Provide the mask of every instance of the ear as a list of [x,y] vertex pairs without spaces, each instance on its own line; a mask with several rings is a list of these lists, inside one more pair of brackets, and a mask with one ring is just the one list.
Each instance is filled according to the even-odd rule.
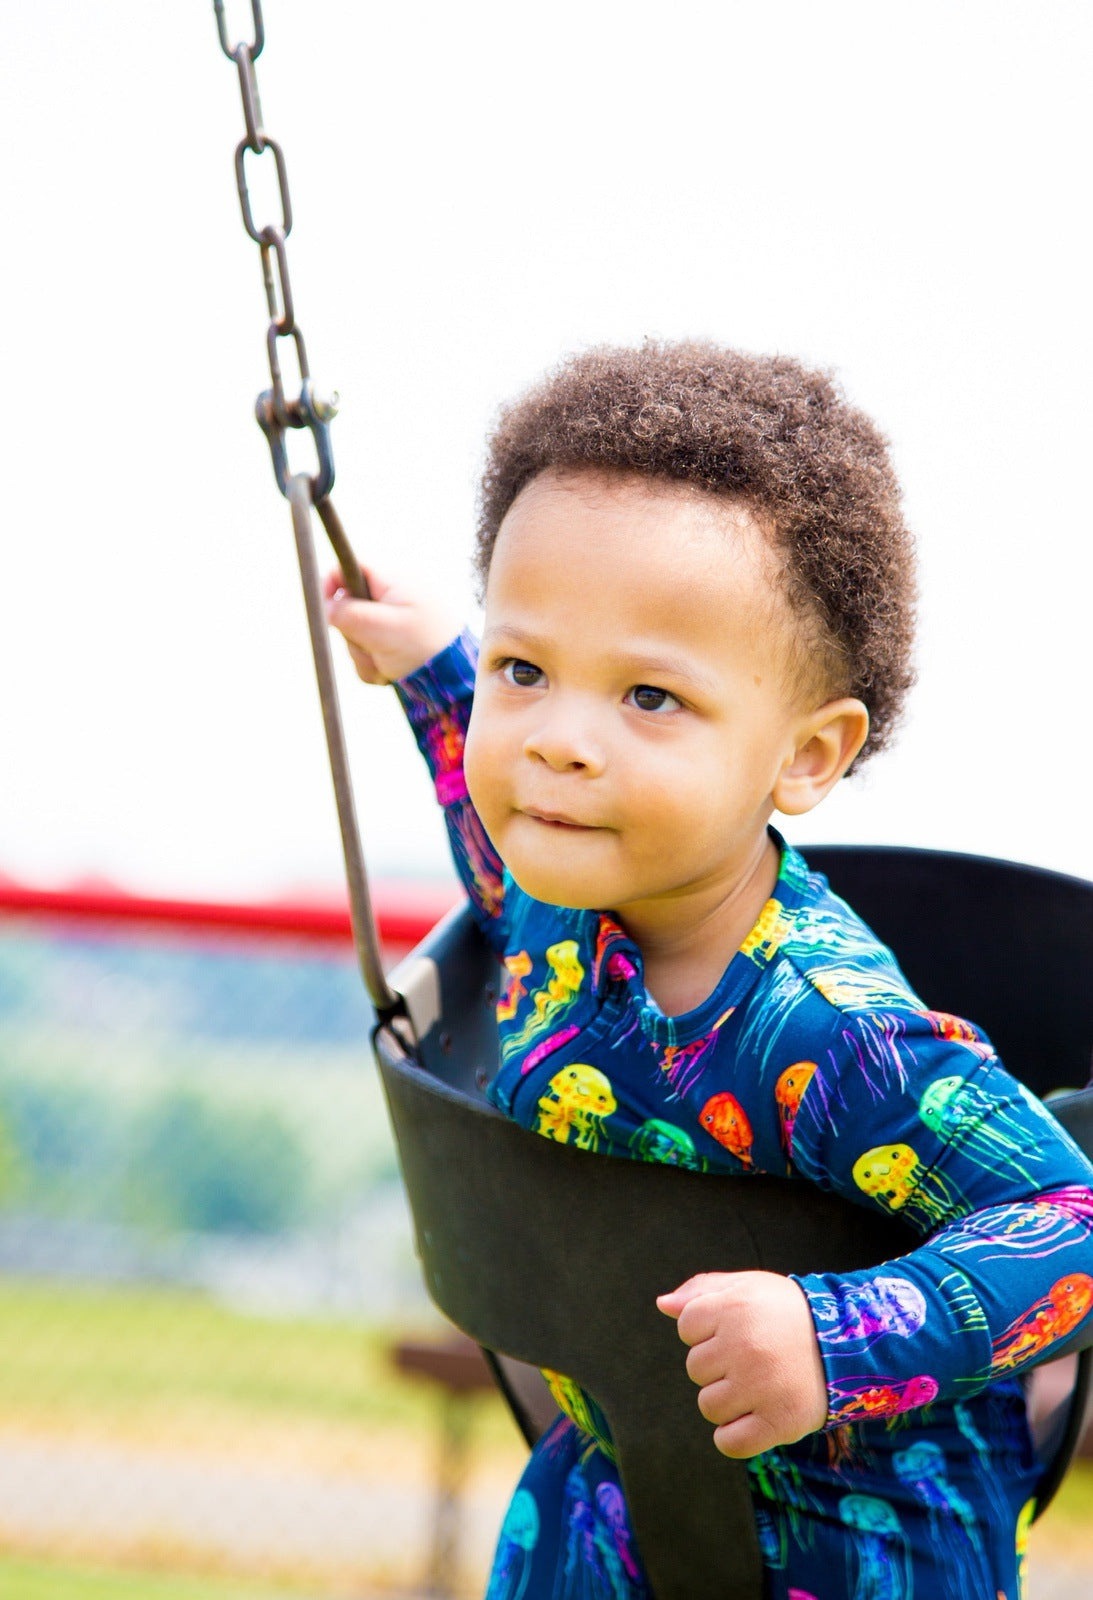
[[774,808],[786,815],[801,815],[813,809],[828,793],[845,773],[865,742],[869,729],[869,712],[860,700],[849,697],[829,702],[807,715],[800,728],[796,749],[779,773],[772,794]]

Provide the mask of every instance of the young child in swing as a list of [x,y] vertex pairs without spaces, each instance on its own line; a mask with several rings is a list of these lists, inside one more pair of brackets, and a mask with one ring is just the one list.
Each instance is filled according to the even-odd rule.
[[[705,344],[648,344],[638,349],[598,349],[572,359],[501,415],[484,474],[477,556],[486,607],[481,645],[372,573],[372,602],[353,601],[329,578],[328,611],[366,682],[394,682],[433,774],[466,890],[510,977],[499,1007],[501,1066],[489,1093],[501,1110],[550,1139],[618,1156],[804,1179],[913,1223],[922,1243],[877,1270],[797,1277],[715,1270],[666,1291],[657,1304],[676,1324],[715,1448],[747,1461],[770,1596],[782,1600],[1019,1600],[1021,1557],[1037,1476],[1017,1374],[1079,1328],[1093,1308],[1093,1170],[1051,1118],[1007,1075],[983,1034],[916,997],[887,949],[770,826],[772,814],[805,815],[889,735],[912,677],[913,556],[883,438],[822,373]],[[563,1415],[534,1450],[501,1532],[489,1600],[637,1600],[648,1593],[609,1444],[586,1397],[558,1379]]]

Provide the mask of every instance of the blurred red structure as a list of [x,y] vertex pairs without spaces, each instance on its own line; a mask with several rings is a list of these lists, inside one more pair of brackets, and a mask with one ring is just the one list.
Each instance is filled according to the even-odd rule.
[[[129,929],[142,924],[181,934],[189,930],[205,935],[216,932],[276,937],[287,936],[319,944],[347,945],[353,940],[347,902],[307,898],[236,902],[141,896],[92,882],[59,889],[43,889],[0,876],[0,917],[29,916],[66,923],[85,922],[102,932],[113,926]],[[372,885],[373,906],[384,953],[392,964],[413,947],[460,897],[456,884],[442,881],[391,880]]]

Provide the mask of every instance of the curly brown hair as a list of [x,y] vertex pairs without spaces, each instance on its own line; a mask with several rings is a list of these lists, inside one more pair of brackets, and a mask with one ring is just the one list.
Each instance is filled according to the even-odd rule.
[[475,566],[483,589],[501,522],[522,488],[545,469],[599,471],[689,485],[747,506],[770,537],[781,566],[781,586],[800,624],[797,657],[827,695],[855,695],[870,712],[870,733],[855,765],[887,743],[914,677],[911,662],[916,599],[913,539],[902,518],[900,490],[882,434],[868,417],[845,400],[830,374],[783,356],[752,355],[698,341],[673,343],[648,340],[639,348],[599,346],[570,358],[505,409],[489,441],[481,486]]

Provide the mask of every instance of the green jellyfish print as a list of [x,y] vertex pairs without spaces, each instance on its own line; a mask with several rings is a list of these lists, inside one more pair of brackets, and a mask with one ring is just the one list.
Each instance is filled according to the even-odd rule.
[[1004,1166],[1028,1182],[1034,1181],[1030,1168],[1041,1160],[1019,1123],[978,1086],[955,1074],[932,1081],[920,1098],[917,1112],[923,1123],[943,1142],[959,1149],[960,1153],[977,1166],[989,1170]]
[[704,1165],[698,1157],[691,1137],[682,1129],[661,1119],[650,1118],[635,1130],[628,1143],[628,1149],[635,1159],[678,1166],[692,1170],[701,1170]]
[[746,1461],[746,1470],[753,1495],[767,1502],[771,1508],[776,1508],[776,1523],[772,1515],[772,1530],[777,1526],[783,1566],[789,1536],[799,1543],[808,1539],[807,1517],[823,1513],[823,1502],[808,1488],[798,1465],[780,1448],[774,1448]]

